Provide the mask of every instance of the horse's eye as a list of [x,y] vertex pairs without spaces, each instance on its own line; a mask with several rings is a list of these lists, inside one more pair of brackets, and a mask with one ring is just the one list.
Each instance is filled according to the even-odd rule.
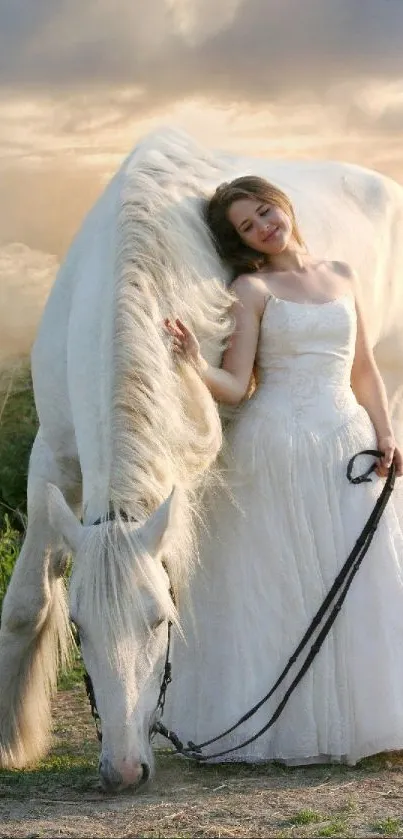
[[160,617],[154,621],[151,626],[151,629],[153,632],[157,630],[165,621],[165,617]]

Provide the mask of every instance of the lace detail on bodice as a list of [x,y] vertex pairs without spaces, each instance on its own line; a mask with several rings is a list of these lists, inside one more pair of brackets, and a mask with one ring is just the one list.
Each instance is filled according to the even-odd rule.
[[352,295],[345,295],[329,302],[320,304],[298,303],[274,297],[269,297],[262,318],[257,357],[259,387],[253,399],[256,407],[281,416],[291,418],[313,431],[322,434],[346,420],[357,410],[357,403],[350,386],[350,375],[354,356],[356,335],[356,319],[354,301]]

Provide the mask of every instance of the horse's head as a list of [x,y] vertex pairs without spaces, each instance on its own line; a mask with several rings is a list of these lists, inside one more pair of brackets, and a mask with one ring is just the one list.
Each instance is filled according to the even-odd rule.
[[168,637],[168,621],[176,621],[176,610],[170,594],[170,582],[161,558],[167,547],[174,509],[177,505],[176,491],[142,524],[128,523],[119,519],[84,527],[69,508],[59,490],[49,486],[49,511],[53,527],[62,535],[75,557],[70,584],[70,615],[79,632],[84,663],[92,682],[98,711],[102,722],[102,752],[99,765],[101,782],[105,789],[114,790],[140,786],[153,773],[153,759],[150,739],[164,668]]

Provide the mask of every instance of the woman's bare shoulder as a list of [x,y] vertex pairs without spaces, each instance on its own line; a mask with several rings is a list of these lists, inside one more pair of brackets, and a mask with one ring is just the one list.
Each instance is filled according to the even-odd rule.
[[235,278],[231,285],[231,289],[237,294],[267,294],[267,283],[261,273],[257,272],[253,273],[247,273],[239,275]]
[[256,282],[256,273],[244,273],[236,276],[231,284],[231,289],[236,290],[246,287],[253,287]]
[[245,274],[238,275],[231,284],[231,289],[239,300],[245,305],[252,306],[258,310],[264,308],[265,300],[267,296],[267,289],[261,277],[256,273]]

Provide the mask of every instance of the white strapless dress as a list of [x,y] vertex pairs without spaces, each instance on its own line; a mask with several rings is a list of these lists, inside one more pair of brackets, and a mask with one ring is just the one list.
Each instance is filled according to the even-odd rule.
[[[208,529],[201,535],[200,564],[192,586],[193,615],[184,615],[185,642],[174,639],[173,682],[168,690],[164,721],[185,741],[201,742],[228,728],[270,689],[298,644],[355,543],[381,491],[383,480],[373,475],[372,482],[351,486],[346,477],[347,462],[358,450],[377,447],[374,429],[365,409],[358,404],[349,384],[356,334],[354,299],[347,295],[325,304],[299,304],[270,297],[263,316],[258,352],[259,387],[229,429],[225,456],[232,499],[223,494],[212,499],[207,519]],[[403,500],[398,487],[393,494],[340,613],[324,645],[273,727],[261,738],[224,759],[256,762],[275,759],[297,764],[335,760],[353,763],[364,756],[386,750],[403,749],[403,530],[398,515]],[[293,667],[285,684],[257,715],[205,752],[221,751],[248,738],[267,722],[297,670]],[[361,473],[374,458],[359,457],[355,466]]]

